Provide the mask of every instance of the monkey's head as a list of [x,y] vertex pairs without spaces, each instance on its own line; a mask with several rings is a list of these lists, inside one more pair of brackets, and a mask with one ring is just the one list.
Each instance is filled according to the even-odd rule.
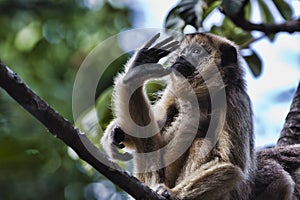
[[[240,69],[238,62],[238,56],[237,47],[230,41],[224,38],[208,33],[196,33],[192,34],[187,34],[183,40],[181,45],[176,54],[176,59],[171,67],[171,68],[175,70],[188,79],[193,78],[199,74],[208,73],[215,73],[216,71],[220,72],[220,73],[223,78],[236,80],[242,78],[242,69]],[[212,66],[214,66],[216,70],[211,70]]]

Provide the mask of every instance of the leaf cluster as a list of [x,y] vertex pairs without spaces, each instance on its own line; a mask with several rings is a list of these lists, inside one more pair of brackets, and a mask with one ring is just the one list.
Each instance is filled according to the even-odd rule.
[[[243,55],[243,51],[241,53],[252,72],[254,76],[258,77],[261,73],[263,64],[261,59],[255,51],[251,48],[251,44],[257,40],[252,32],[246,31],[236,26],[230,19],[230,17],[241,15],[247,20],[251,22],[252,18],[253,10],[258,9],[261,19],[261,24],[273,24],[277,22],[276,19],[280,17],[282,21],[288,21],[292,19],[294,14],[290,4],[283,0],[273,0],[275,1],[263,0],[254,1],[246,0],[181,0],[168,14],[165,23],[165,27],[169,29],[174,29],[182,31],[189,25],[194,27],[197,30],[207,32],[211,32],[225,37],[233,41],[241,47],[241,49],[248,49],[248,54]],[[205,29],[204,26],[205,21],[210,15],[214,15],[218,13],[222,15],[222,21],[214,24],[210,27]],[[276,38],[274,34],[266,36],[272,41]]]

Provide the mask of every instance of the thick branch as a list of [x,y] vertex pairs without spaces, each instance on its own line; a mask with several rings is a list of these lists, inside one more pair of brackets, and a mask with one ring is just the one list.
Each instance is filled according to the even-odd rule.
[[299,84],[291,105],[290,110],[286,118],[286,120],[279,139],[278,140],[277,145],[282,146],[294,144],[300,144],[300,82]]
[[60,139],[74,150],[78,154],[80,158],[84,160],[109,179],[136,199],[164,199],[135,178],[120,168],[114,163],[108,160],[107,156],[105,154],[98,150],[88,138],[77,129],[74,128],[70,122],[65,119],[54,110],[44,101],[31,90],[20,78],[17,74],[12,71],[2,63],[0,61],[0,86],[13,98],[45,126],[52,134]]

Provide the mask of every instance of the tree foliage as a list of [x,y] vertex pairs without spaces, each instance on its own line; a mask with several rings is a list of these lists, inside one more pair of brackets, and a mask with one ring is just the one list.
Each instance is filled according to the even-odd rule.
[[[241,49],[246,49],[250,51],[241,51],[242,57],[243,55],[255,77],[260,76],[262,69],[262,60],[252,48],[250,44],[258,39],[253,33],[238,26],[236,24],[232,18],[243,18],[249,23],[253,18],[253,12],[250,11],[259,9],[259,12],[262,24],[272,24],[276,23],[280,20],[286,22],[293,19],[295,15],[290,4],[282,0],[269,1],[265,0],[252,1],[246,0],[218,0],[214,1],[210,0],[181,0],[169,13],[166,19],[165,24],[166,28],[180,30],[182,31],[189,25],[195,28],[194,29],[206,32],[211,32],[225,37],[233,41],[241,47]],[[207,20],[210,15],[218,13],[219,12],[222,16],[221,22],[213,23],[212,22]],[[270,37],[268,38],[273,41],[276,33],[267,32],[263,32],[262,36]],[[208,28],[204,28],[204,23],[212,23]]]
[[[89,5],[86,0],[74,0],[70,1],[50,0],[37,1],[33,0],[2,0],[0,4],[0,58],[15,71],[44,99],[67,118],[71,120],[71,95],[74,78],[77,70],[84,58],[96,44],[110,36],[130,26],[130,12],[127,8],[114,4],[118,1],[101,1],[96,5]],[[45,129],[30,116],[12,102],[6,94],[0,92],[0,199],[96,199],[97,195],[94,190],[104,192],[100,194],[110,200],[112,193],[116,199],[121,198],[115,191],[112,185],[106,182],[98,182],[104,178],[84,162],[79,161],[67,147],[57,140],[53,140],[49,134],[44,134]],[[299,28],[299,21],[294,19],[295,14],[291,5],[283,0],[258,0],[256,4],[248,0],[239,1],[235,0],[182,0],[168,13],[165,24],[166,28],[183,31],[186,27],[191,26],[196,30],[210,32],[224,36],[236,42],[243,49],[247,49],[242,54],[255,76],[260,76],[263,60],[252,48],[251,44],[263,37],[268,37],[272,42],[278,32],[283,31],[291,32],[299,30],[293,28],[294,23]],[[97,89],[96,111],[99,118],[86,124],[85,120],[89,114],[96,110],[87,110],[80,120],[78,125],[82,130],[87,132],[92,140],[97,144],[101,135],[101,130],[93,129],[98,122],[103,130],[112,118],[110,107],[112,78],[126,61],[125,57],[114,64],[101,80],[102,84]],[[261,16],[261,23],[257,24],[251,23],[253,9],[258,9]],[[154,82],[148,86],[149,95],[162,88],[160,84]],[[218,12],[222,17],[221,22],[213,23],[209,21],[209,17]],[[257,30],[261,32],[261,36],[254,35],[250,30]],[[279,18],[282,24],[277,24]],[[212,26],[203,26],[207,23]],[[244,24],[239,19],[243,19]]]
[[[51,105],[68,119],[72,120],[71,105],[71,97],[74,78],[79,67],[85,57],[99,42],[120,31],[131,26],[129,18],[130,12],[127,8],[121,8],[104,0],[102,5],[90,7],[82,0],[63,1],[51,0],[36,1],[32,0],[23,1],[19,0],[5,0],[0,2],[0,58],[13,68],[42,98],[47,100]],[[101,180],[103,177],[81,161],[72,159],[68,153],[68,148],[60,142],[52,138],[40,124],[13,102],[1,91],[0,101],[0,199],[83,199],[85,194],[91,196],[92,190],[88,190],[88,194],[84,192],[86,187],[92,182]],[[102,78],[107,84],[98,89],[100,94],[109,85],[116,71],[112,71]],[[118,70],[120,66],[116,63],[117,67],[111,69]]]

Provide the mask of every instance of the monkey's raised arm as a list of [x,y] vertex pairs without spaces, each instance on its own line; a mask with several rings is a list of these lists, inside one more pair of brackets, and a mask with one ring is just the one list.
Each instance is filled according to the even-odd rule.
[[[118,131],[119,136],[115,136],[116,132],[111,130],[107,130],[102,140],[102,144],[111,142],[113,141],[107,141],[108,138],[124,138],[124,140],[114,141],[114,143],[118,142],[117,147],[122,148],[124,145],[135,149],[139,152],[148,152],[153,150],[153,148],[159,148],[160,144],[160,140],[159,129],[151,108],[151,105],[144,91],[144,82],[150,79],[156,78],[160,78],[170,73],[170,69],[166,69],[157,63],[160,59],[168,55],[169,53],[178,48],[179,42],[175,41],[170,37],[154,45],[155,41],[159,38],[159,34],[157,34],[138,50],[126,65],[125,72],[118,75],[115,81],[115,89],[113,97],[113,108],[116,118],[113,123],[120,127],[123,132]],[[154,146],[146,145],[148,142],[156,144]]]

